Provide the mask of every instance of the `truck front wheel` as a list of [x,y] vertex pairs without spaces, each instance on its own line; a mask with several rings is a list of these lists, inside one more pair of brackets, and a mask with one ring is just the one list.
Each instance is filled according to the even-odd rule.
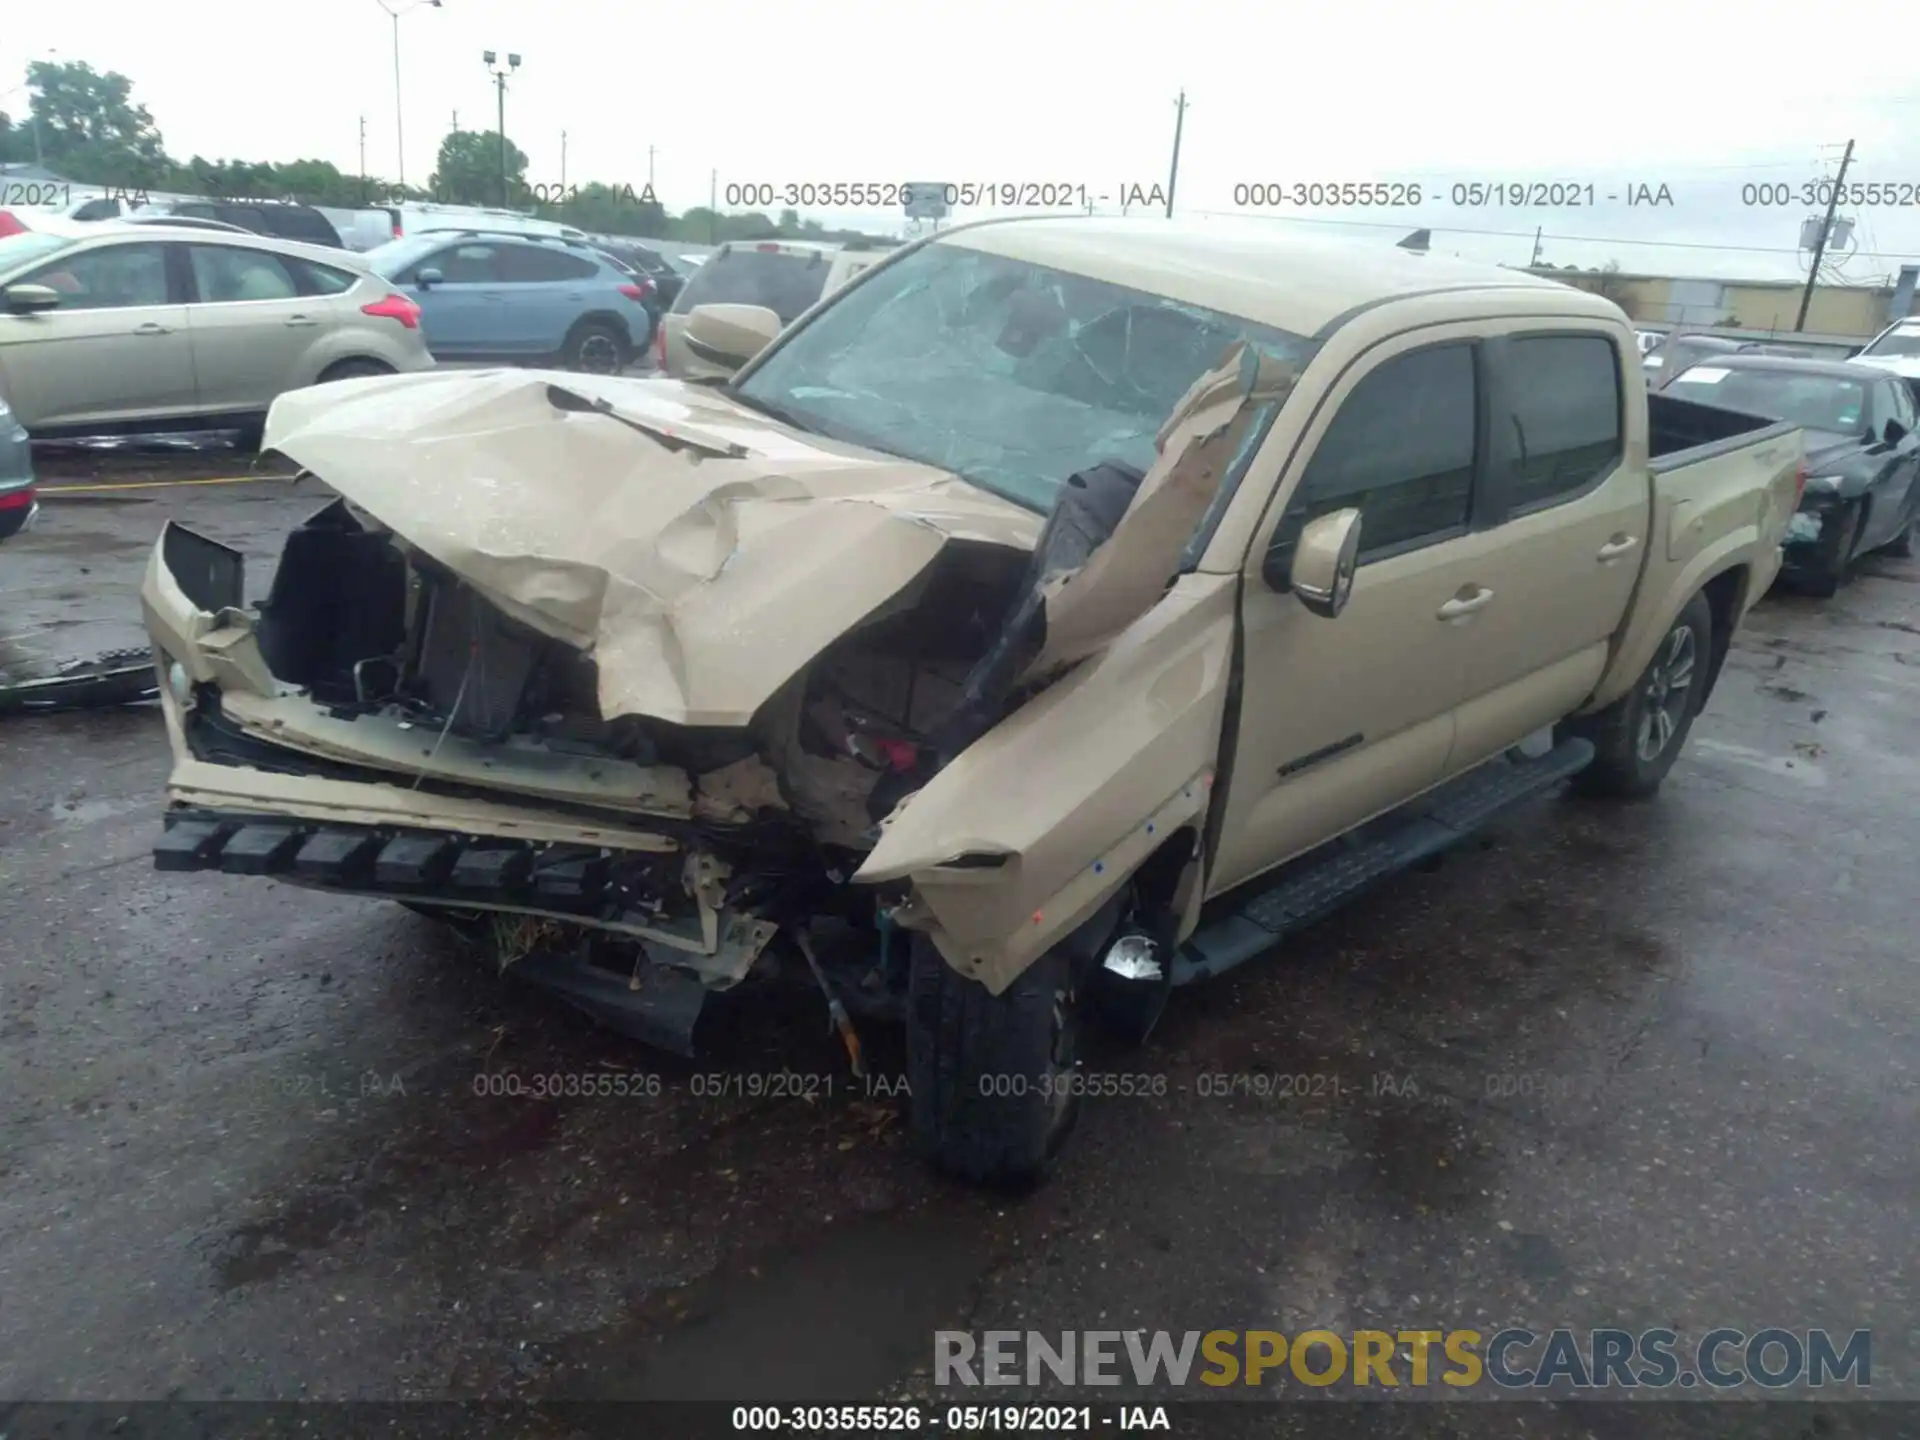
[[1591,740],[1597,749],[1593,762],[1573,777],[1572,788],[1579,794],[1637,800],[1654,795],[1677,758],[1704,697],[1711,653],[1713,615],[1705,594],[1695,594],[1675,618],[1648,665],[1628,693],[1600,712],[1563,723],[1562,732]]
[[998,996],[953,969],[923,935],[912,936],[908,1002],[907,1060],[913,1138],[922,1157],[940,1171],[979,1184],[1016,1188],[1038,1182],[1051,1170],[1076,1119],[1079,1095],[1076,1080],[1079,1022],[1074,966],[1068,956],[1053,950],[1039,959]]

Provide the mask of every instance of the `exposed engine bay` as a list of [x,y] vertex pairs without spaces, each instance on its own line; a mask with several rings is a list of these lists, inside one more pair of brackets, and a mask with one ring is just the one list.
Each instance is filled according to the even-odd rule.
[[[1111,463],[1071,479],[1033,554],[995,545],[951,543],[913,584],[782,686],[746,729],[679,726],[646,716],[600,716],[594,658],[508,616],[452,571],[340,499],[290,533],[268,595],[251,623],[274,698],[197,685],[180,718],[193,755],[218,764],[407,787],[434,796],[518,800],[544,780],[559,809],[644,826],[659,848],[512,843],[510,838],[392,830],[373,837],[270,820],[250,826],[176,815],[170,868],[196,868],[217,847],[224,864],[304,883],[383,894],[473,920],[490,915],[503,942],[502,917],[567,927],[599,969],[638,979],[664,966],[714,991],[746,979],[774,937],[829,915],[869,937],[903,895],[848,886],[882,819],[1024,698],[1018,677],[1043,644],[1042,581],[1081,564],[1123,515],[1142,474]],[[202,569],[209,542],[176,529],[176,572]],[[852,988],[882,1002],[896,988],[868,972]],[[201,598],[211,608],[240,589],[232,577]],[[836,994],[810,947],[806,958],[832,999]]]

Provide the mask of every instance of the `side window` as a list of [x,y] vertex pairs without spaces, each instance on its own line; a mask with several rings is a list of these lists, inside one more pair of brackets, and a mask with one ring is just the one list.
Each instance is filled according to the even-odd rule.
[[47,286],[61,293],[61,311],[157,306],[170,303],[163,248],[159,245],[145,243],[94,248],[62,259],[21,278],[22,282]]
[[284,256],[280,259],[294,275],[302,294],[311,295],[334,295],[344,293],[356,283],[357,277],[349,272],[290,256]]
[[500,247],[486,244],[455,245],[419,263],[421,268],[440,268],[446,284],[498,284],[505,280]]
[[218,210],[232,207],[220,207],[204,202],[185,202],[174,207],[173,213],[185,217],[203,219],[227,219],[229,223],[244,223],[220,214]]
[[575,281],[591,278],[598,274],[598,268],[591,260],[556,249],[531,244],[504,247],[499,255],[504,279],[510,283],[549,283]]
[[1520,513],[1572,498],[1617,466],[1623,454],[1620,385],[1616,349],[1611,340],[1601,335],[1573,336],[1516,336],[1507,346],[1510,411],[1494,423],[1507,425],[1518,451],[1510,481],[1510,512]]
[[1289,552],[1307,521],[1337,510],[1356,506],[1362,513],[1360,560],[1438,540],[1466,528],[1474,479],[1477,397],[1472,346],[1455,342],[1408,353],[1383,363],[1354,388],[1322,437],[1280,523],[1270,552]]
[[94,221],[116,217],[122,212],[118,199],[104,198],[97,198],[83,204],[73,214],[72,218],[81,221]]
[[278,257],[269,252],[236,247],[195,244],[188,247],[197,294],[201,303],[223,303],[294,298],[300,293],[293,277]]

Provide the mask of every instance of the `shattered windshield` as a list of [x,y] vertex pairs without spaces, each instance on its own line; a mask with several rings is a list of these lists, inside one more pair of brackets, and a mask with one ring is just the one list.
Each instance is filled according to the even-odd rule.
[[935,243],[912,252],[857,283],[738,386],[741,396],[827,435],[945,469],[1028,508],[1046,512],[1067,477],[1102,460],[1118,460],[1142,470],[1152,466],[1156,434],[1186,390],[1238,340],[1303,364],[1315,345],[1304,337],[1171,299],[952,244]]

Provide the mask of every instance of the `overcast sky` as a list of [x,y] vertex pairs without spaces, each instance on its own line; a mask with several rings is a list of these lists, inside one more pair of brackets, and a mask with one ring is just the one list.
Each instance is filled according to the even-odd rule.
[[[1539,228],[1544,261],[1670,274],[1788,277],[1805,271],[1796,244],[1806,205],[1743,206],[1742,186],[1830,178],[1848,137],[1857,141],[1850,181],[1906,184],[1907,207],[1842,208],[1858,222],[1844,278],[1873,282],[1920,254],[1920,86],[1908,41],[1911,7],[1866,0],[1795,46],[1805,7],[1618,0],[1603,8],[1458,0],[1443,6],[1354,0],[1300,9],[1223,0],[1088,5],[980,0],[955,11],[861,0],[659,7],[607,0],[448,0],[437,10],[423,2],[400,19],[407,179],[422,184],[456,111],[462,128],[493,128],[495,98],[482,50],[524,55],[507,93],[507,133],[530,155],[529,182],[558,184],[566,131],[566,181],[647,182],[650,145],[657,195],[673,211],[707,202],[711,184],[828,181],[1057,182],[1117,204],[1123,186],[1166,184],[1178,90],[1189,96],[1176,208],[1185,215],[1232,212],[1236,184],[1419,179],[1428,197],[1417,211],[1270,210],[1292,223],[1389,243],[1417,225],[1433,228],[1435,250],[1525,264]],[[65,0],[12,6],[0,42],[0,93],[47,53],[130,75],[174,154],[282,160],[316,156],[357,171],[364,115],[367,169],[392,179],[396,166],[393,24],[376,0],[177,0],[161,5]],[[1595,186],[1593,208],[1456,208],[1451,185],[1533,179]],[[1672,206],[1629,208],[1625,190],[1666,185]],[[827,215],[826,221],[899,229],[897,212]],[[18,89],[0,107],[24,109]]]

